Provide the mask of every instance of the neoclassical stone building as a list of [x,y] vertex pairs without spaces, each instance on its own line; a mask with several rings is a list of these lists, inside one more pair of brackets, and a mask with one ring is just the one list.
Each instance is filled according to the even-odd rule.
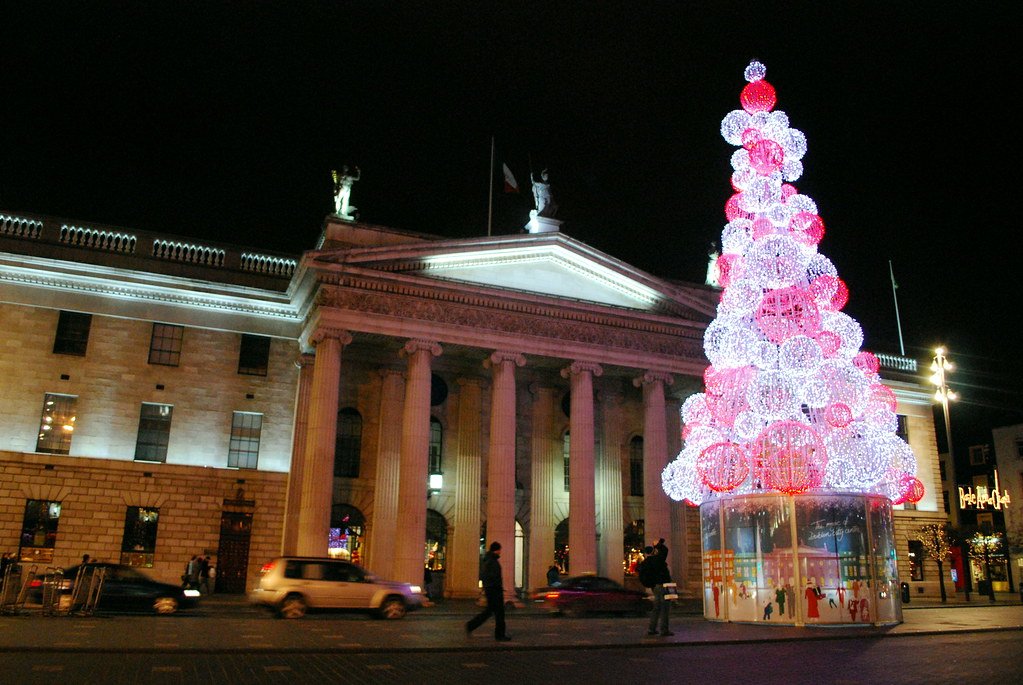
[[[500,540],[508,589],[541,587],[549,565],[625,580],[634,552],[651,540],[667,538],[676,580],[698,592],[701,566],[697,512],[665,497],[659,473],[680,447],[679,406],[702,386],[702,337],[719,297],[715,288],[656,279],[557,230],[452,240],[328,217],[314,251],[280,255],[114,227],[74,224],[54,218],[0,213],[0,513],[0,548],[39,566],[72,564],[83,553],[149,567],[163,579],[175,580],[191,554],[210,553],[221,570],[221,590],[243,591],[267,559],[278,553],[349,556],[383,576],[419,582],[430,565],[447,596],[475,597],[481,544]],[[927,486],[937,483],[933,423],[913,374],[892,379]],[[938,516],[933,497],[899,516],[905,541],[919,521]]]

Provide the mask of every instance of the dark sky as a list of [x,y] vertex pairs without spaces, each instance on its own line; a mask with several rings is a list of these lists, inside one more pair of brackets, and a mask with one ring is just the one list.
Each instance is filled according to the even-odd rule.
[[1023,366],[1016,343],[1021,320],[1020,244],[1016,198],[1020,198],[1019,114],[1008,101],[1019,89],[1019,60],[1010,20],[984,4],[857,2],[478,2],[98,2],[0,3],[0,210],[48,214],[298,253],[313,246],[325,214],[332,209],[330,169],[347,163],[363,169],[351,199],[367,222],[455,237],[485,235],[490,137],[527,192],[520,196],[495,195],[494,233],[517,233],[528,217],[528,169],[548,167],[566,233],[660,277],[703,282],[708,244],[720,236],[733,148],[719,137],[719,121],[738,104],[743,68],[754,57],[765,63],[782,108],[809,139],[800,191],[814,198],[829,230],[819,249],[833,260],[852,293],[846,311],[862,323],[870,350],[899,352],[888,260],[894,264],[906,354],[925,360],[943,342],[960,369],[950,378],[964,400],[952,410],[956,442],[990,438],[989,426],[1023,421]]

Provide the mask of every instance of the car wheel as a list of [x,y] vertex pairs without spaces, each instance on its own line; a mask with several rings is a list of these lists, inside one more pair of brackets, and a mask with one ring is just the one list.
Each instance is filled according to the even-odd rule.
[[165,596],[155,598],[153,605],[153,610],[158,614],[165,615],[175,613],[178,609],[178,600],[173,597]]
[[379,614],[381,618],[389,620],[401,619],[406,613],[406,609],[404,601],[399,598],[393,597],[389,597],[383,601],[379,609]]
[[287,619],[296,619],[301,618],[305,615],[307,608],[306,602],[302,596],[297,594],[290,594],[285,597],[280,606],[278,612],[281,617]]

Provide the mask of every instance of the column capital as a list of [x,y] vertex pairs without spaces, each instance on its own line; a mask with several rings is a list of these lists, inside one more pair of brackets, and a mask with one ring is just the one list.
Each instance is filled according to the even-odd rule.
[[348,345],[352,342],[353,338],[350,332],[344,329],[326,326],[324,327],[318,327],[310,337],[310,343],[315,346],[325,339],[335,339],[339,340],[342,346]]
[[294,362],[295,366],[300,369],[314,364],[315,360],[315,355],[311,354],[303,353],[297,356]]
[[495,351],[484,360],[483,366],[488,369],[494,366],[499,365],[505,362],[513,362],[516,366],[521,367],[525,366],[526,361],[525,357],[519,353],[504,351]]
[[442,355],[442,347],[436,342],[419,339],[412,339],[407,342],[398,353],[402,356],[411,355],[420,351],[428,351],[435,357]]
[[594,377],[598,377],[602,375],[603,371],[602,367],[597,363],[576,361],[562,369],[560,373],[563,379],[585,372],[591,373]]
[[633,385],[638,388],[651,383],[660,382],[665,386],[669,386],[673,384],[674,380],[673,374],[661,371],[648,370],[641,375],[633,379]]

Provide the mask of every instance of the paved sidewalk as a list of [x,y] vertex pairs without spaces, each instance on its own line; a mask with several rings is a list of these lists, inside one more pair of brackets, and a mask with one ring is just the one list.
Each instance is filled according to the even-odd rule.
[[[799,628],[773,625],[706,622],[699,614],[676,612],[671,618],[672,637],[647,637],[645,617],[596,616],[576,619],[552,616],[532,605],[509,610],[507,619],[512,642],[495,643],[490,622],[466,638],[463,623],[479,609],[472,601],[448,600],[395,621],[384,621],[357,614],[319,613],[294,621],[281,620],[247,605],[242,597],[213,596],[194,612],[171,617],[116,615],[53,617],[26,615],[0,617],[0,652],[187,653],[307,653],[481,650],[498,649],[538,650],[556,647],[588,649],[706,644],[736,644],[765,641],[824,640],[854,637],[867,639],[963,632],[1023,630],[1023,605],[1016,601],[956,603],[947,605],[919,602],[904,608],[904,623],[895,626],[813,627]],[[699,605],[691,602],[684,607],[698,612]]]

